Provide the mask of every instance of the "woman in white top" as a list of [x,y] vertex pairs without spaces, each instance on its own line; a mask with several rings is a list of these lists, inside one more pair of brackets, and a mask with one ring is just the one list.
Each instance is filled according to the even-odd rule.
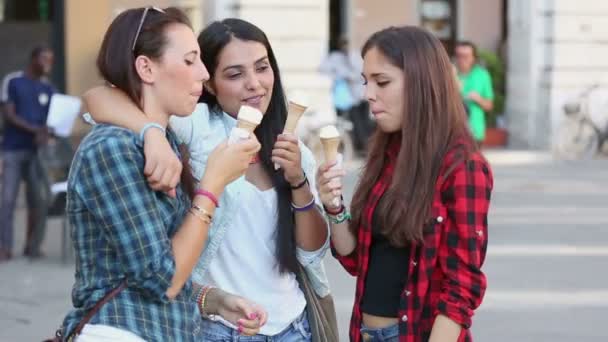
[[[310,341],[310,330],[306,314],[306,300],[295,275],[303,265],[317,294],[322,297],[330,293],[321,260],[328,247],[328,228],[319,208],[314,187],[316,166],[311,152],[294,135],[282,134],[287,114],[287,106],[276,59],[266,35],[254,25],[239,19],[227,19],[210,25],[199,35],[198,41],[203,51],[201,57],[211,76],[195,112],[188,118],[172,118],[171,125],[181,143],[187,144],[195,179],[204,171],[208,155],[214,146],[225,140],[236,123],[236,116],[241,106],[246,105],[259,109],[264,115],[262,122],[254,132],[263,147],[243,177],[230,184],[218,200],[218,205],[207,246],[193,275],[195,281],[220,287],[225,290],[255,301],[268,312],[268,320],[253,339],[249,336],[247,341],[265,341],[270,337],[275,341]],[[119,125],[138,132],[150,122],[150,118],[128,102],[120,91],[109,87],[98,87],[88,92],[84,98],[95,120]],[[180,164],[158,130],[146,130],[145,135],[146,169],[151,187],[170,191],[177,183]],[[249,331],[249,327],[242,325],[235,326],[220,318],[205,317],[203,327],[204,340],[236,340]],[[120,116],[111,114],[117,112],[130,114]],[[274,167],[275,162],[281,168],[277,171]]]

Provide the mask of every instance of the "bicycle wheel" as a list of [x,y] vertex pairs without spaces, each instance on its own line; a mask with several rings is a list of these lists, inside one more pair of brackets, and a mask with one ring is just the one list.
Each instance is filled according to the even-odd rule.
[[598,142],[599,138],[596,131],[590,124],[583,120],[579,120],[567,118],[560,125],[557,131],[556,137],[555,150],[557,156],[561,159],[571,160],[582,159],[590,159],[594,157],[597,152]]

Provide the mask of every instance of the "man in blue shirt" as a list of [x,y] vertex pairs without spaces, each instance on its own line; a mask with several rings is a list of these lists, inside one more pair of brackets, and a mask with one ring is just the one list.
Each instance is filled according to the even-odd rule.
[[46,145],[50,135],[46,122],[51,97],[56,90],[45,80],[50,73],[53,61],[53,52],[47,47],[37,47],[31,53],[29,65],[22,75],[9,80],[7,96],[4,106],[5,120],[4,138],[2,142],[2,154],[3,162],[1,203],[0,208],[0,262],[11,258],[13,243],[13,229],[15,205],[21,180],[26,182],[26,193],[28,207],[32,213],[32,231],[28,235],[25,248],[25,256],[36,258],[41,256],[40,247],[44,237],[49,196],[49,187],[46,174],[38,157],[38,147]]

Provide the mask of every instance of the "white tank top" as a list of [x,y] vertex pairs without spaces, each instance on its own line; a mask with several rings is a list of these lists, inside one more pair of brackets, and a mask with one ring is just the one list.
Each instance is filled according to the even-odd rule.
[[[277,194],[274,188],[262,192],[252,184],[247,182],[239,196],[239,207],[216,255],[210,264],[208,273],[205,277],[208,283],[230,293],[239,295],[262,306],[268,312],[268,322],[260,329],[260,334],[271,336],[280,333],[302,314],[306,306],[306,300],[293,273],[281,274],[278,269],[278,265],[276,257],[277,207]],[[231,324],[218,317],[216,319],[233,328]]]

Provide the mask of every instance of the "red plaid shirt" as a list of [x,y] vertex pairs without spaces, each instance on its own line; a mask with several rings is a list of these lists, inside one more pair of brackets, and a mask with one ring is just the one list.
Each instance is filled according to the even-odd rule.
[[[471,154],[467,160],[448,170],[457,153],[458,148],[452,148],[445,156],[438,180],[428,224],[424,228],[424,244],[416,244],[411,249],[410,262],[404,266],[403,272],[407,272],[407,282],[402,292],[399,307],[399,342],[417,342],[428,341],[435,318],[442,313],[463,327],[458,342],[472,341],[469,329],[474,310],[480,305],[486,289],[486,278],[481,268],[485,258],[487,245],[487,218],[493,181],[492,172],[486,160],[477,152]],[[386,166],[380,179],[373,188],[365,210],[364,220],[358,231],[358,245],[354,252],[347,256],[339,256],[332,245],[333,254],[350,274],[357,277],[356,293],[350,328],[350,341],[361,342],[360,328],[362,321],[362,313],[360,308],[369,261],[369,254],[372,237],[371,222],[376,205],[392,179],[397,151],[388,149]]]

